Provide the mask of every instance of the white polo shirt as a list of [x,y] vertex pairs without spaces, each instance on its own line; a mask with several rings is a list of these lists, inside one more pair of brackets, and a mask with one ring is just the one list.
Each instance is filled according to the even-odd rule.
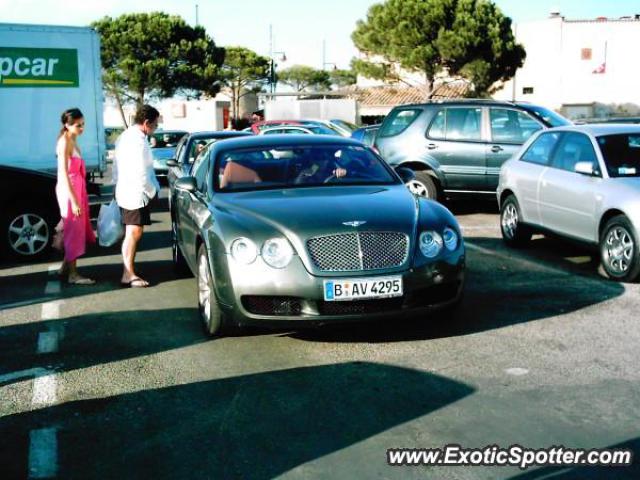
[[122,133],[116,143],[114,164],[112,177],[115,184],[115,198],[118,205],[123,208],[130,210],[141,208],[148,204],[149,200],[155,196],[160,187],[153,168],[153,158],[147,138],[138,125],[134,124]]

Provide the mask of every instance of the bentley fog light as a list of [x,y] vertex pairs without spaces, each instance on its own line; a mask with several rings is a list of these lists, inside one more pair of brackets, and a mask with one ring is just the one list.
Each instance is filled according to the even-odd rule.
[[242,237],[233,241],[231,245],[230,251],[231,255],[234,259],[240,263],[245,264],[250,264],[256,259],[258,252],[257,248],[254,242],[247,238]]
[[443,238],[445,246],[450,252],[456,249],[458,245],[458,235],[455,230],[449,227],[446,227],[443,232]]
[[425,257],[429,258],[433,258],[437,256],[441,251],[443,247],[443,241],[442,236],[438,233],[434,231],[428,231],[421,233],[419,239],[419,246],[422,253]]
[[284,268],[289,264],[293,256],[293,250],[288,241],[284,238],[273,238],[266,241],[263,246],[261,252],[262,257],[267,264],[274,268]]

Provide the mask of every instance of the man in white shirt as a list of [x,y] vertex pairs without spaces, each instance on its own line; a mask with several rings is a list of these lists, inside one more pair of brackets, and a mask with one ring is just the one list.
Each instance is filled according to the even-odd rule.
[[143,105],[136,113],[133,125],[120,135],[116,143],[113,173],[113,181],[115,185],[115,199],[121,210],[122,222],[125,226],[125,235],[122,245],[122,251],[124,266],[121,282],[122,286],[139,287],[146,287],[150,284],[135,273],[134,264],[138,243],[142,236],[144,227],[151,224],[150,213],[150,202],[158,194],[160,187],[153,169],[153,159],[147,137],[155,131],[158,125],[159,111],[148,105]]

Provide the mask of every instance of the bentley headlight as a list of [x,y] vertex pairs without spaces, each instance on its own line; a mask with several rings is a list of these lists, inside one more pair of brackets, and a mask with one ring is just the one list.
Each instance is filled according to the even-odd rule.
[[441,251],[443,247],[443,241],[442,236],[438,233],[434,231],[425,231],[420,234],[419,241],[419,246],[422,253],[425,257],[429,258],[433,258],[437,256]]
[[231,255],[234,259],[240,263],[245,264],[250,264],[257,258],[258,250],[254,242],[247,238],[242,237],[234,240],[231,245],[230,251]]
[[272,238],[265,242],[262,247],[261,254],[264,261],[273,268],[284,268],[289,264],[293,256],[293,250],[288,241],[284,238]]
[[457,234],[455,230],[450,227],[446,227],[443,232],[443,238],[445,247],[450,251],[454,251],[457,248],[459,239]]

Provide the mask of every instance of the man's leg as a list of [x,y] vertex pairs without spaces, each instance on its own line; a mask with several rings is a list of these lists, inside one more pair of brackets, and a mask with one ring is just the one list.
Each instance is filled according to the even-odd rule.
[[122,245],[122,252],[124,267],[123,273],[121,281],[124,283],[128,283],[139,277],[135,274],[134,265],[137,248],[138,243],[142,236],[144,227],[139,225],[125,225],[125,236]]

